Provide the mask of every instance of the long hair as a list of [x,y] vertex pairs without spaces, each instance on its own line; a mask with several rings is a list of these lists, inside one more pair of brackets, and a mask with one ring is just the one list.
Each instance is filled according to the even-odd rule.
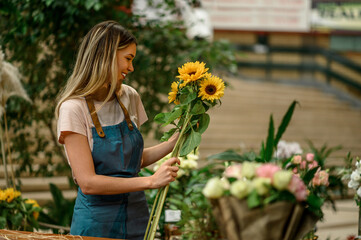
[[104,101],[105,104],[112,96],[116,90],[117,80],[117,64],[116,55],[117,49],[125,48],[133,43],[137,44],[136,38],[118,23],[114,21],[105,21],[94,26],[86,35],[83,39],[80,45],[75,65],[72,73],[68,80],[66,85],[60,93],[58,97],[58,103],[55,110],[56,117],[58,117],[61,104],[66,100],[80,97],[84,97],[95,93],[100,88],[106,84],[110,83],[110,89],[108,94]]

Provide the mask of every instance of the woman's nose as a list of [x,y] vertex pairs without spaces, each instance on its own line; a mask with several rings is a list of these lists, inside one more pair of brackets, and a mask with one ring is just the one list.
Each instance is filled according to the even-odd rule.
[[130,65],[128,67],[128,71],[133,72],[134,70],[133,64],[131,62]]

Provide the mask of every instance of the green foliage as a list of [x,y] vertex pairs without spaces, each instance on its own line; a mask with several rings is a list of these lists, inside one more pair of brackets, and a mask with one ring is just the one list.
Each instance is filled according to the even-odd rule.
[[42,210],[38,204],[33,200],[24,199],[17,190],[16,192],[11,188],[9,188],[4,190],[0,190],[0,229],[4,229],[4,228],[12,230],[32,231],[39,228],[37,217],[39,216],[39,212]]
[[294,100],[289,107],[287,111],[283,117],[276,134],[275,135],[275,131],[272,113],[270,117],[267,140],[266,141],[266,147],[264,147],[264,143],[262,141],[261,149],[259,155],[256,155],[254,152],[246,153],[242,155],[238,154],[235,150],[228,150],[222,153],[220,153],[207,157],[208,160],[216,159],[228,161],[241,161],[239,162],[248,161],[267,162],[271,162],[274,160],[273,157],[274,149],[277,148],[278,143],[282,137],[288,126],[292,118],[295,107],[298,102]]
[[276,134],[276,137],[274,134],[274,126],[272,114],[271,113],[268,132],[268,135],[266,143],[266,149],[262,146],[260,155],[262,162],[270,162],[272,158],[274,150],[277,146],[279,141],[286,130],[292,118],[292,117],[297,101],[293,101],[289,107],[283,118]]
[[[61,226],[70,227],[72,219],[73,211],[75,203],[75,200],[71,200],[65,199],[60,189],[54,184],[50,183],[49,185],[53,200],[53,201],[44,206],[45,211],[40,214],[39,221],[54,225]],[[58,229],[53,229],[54,233],[58,233]]]
[[[55,128],[56,122],[54,118],[55,99],[59,91],[64,85],[72,69],[80,40],[89,30],[93,26],[101,21],[112,19],[117,21],[130,30],[137,38],[139,42],[137,56],[134,61],[135,71],[129,75],[129,80],[125,82],[137,89],[142,98],[150,121],[158,113],[168,108],[166,95],[170,89],[170,84],[177,72],[177,67],[187,61],[200,60],[207,62],[208,67],[222,71],[235,71],[236,67],[234,54],[230,44],[225,41],[215,41],[211,43],[204,41],[194,41],[187,39],[183,29],[178,28],[178,23],[161,24],[154,22],[145,25],[139,24],[139,17],[122,12],[119,7],[129,8],[131,1],[119,0],[79,0],[67,1],[45,0],[1,0],[0,5],[0,45],[4,50],[7,60],[18,66],[20,71],[24,75],[23,84],[33,104],[28,103],[18,98],[14,98],[8,101],[7,108],[9,127],[14,133],[12,140],[12,149],[17,154],[16,161],[20,167],[19,171],[51,176],[59,172],[66,172],[70,175],[69,168],[62,148],[58,145]],[[40,156],[44,159],[38,170],[33,169],[34,160]],[[141,129],[146,133],[152,128],[152,120]],[[54,158],[62,159],[59,164],[54,164]],[[174,7],[174,1],[166,1],[170,7]],[[160,136],[158,128],[156,138]]]
[[[167,196],[164,209],[181,210],[181,220],[175,223],[182,233],[182,239],[208,239],[219,239],[219,234],[215,220],[212,214],[212,208],[208,200],[203,196],[202,191],[208,179],[221,171],[217,164],[210,164],[205,167],[189,171],[188,175],[184,175],[180,177],[174,182],[171,183]],[[156,190],[147,190],[146,192],[149,208],[152,205],[156,194]],[[159,224],[160,229],[158,231],[161,236],[161,238],[164,237],[164,229],[165,219],[163,210]],[[141,173],[145,176],[153,173],[151,170],[147,169]]]

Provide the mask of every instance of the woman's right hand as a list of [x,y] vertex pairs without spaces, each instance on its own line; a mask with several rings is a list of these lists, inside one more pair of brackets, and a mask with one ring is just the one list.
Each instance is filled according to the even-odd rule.
[[177,158],[173,157],[163,163],[155,173],[151,176],[152,180],[152,188],[159,188],[168,185],[169,183],[174,181],[177,176],[177,173],[179,169],[180,168],[174,165],[176,162],[179,166],[181,161]]

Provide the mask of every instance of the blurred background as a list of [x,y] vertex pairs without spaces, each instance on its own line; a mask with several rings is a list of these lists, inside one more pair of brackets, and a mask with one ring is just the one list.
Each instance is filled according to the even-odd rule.
[[[112,19],[118,21],[132,32],[138,40],[137,56],[134,61],[135,70],[124,83],[138,89],[150,120],[141,128],[147,147],[157,143],[165,130],[153,122],[155,114],[169,109],[167,94],[180,66],[188,61],[202,61],[215,73],[222,77],[227,86],[221,105],[210,111],[211,121],[208,129],[203,136],[199,151],[199,166],[207,165],[207,156],[232,149],[241,153],[259,150],[267,135],[269,117],[272,113],[276,127],[280,123],[285,112],[293,100],[298,101],[292,120],[282,139],[284,144],[297,144],[305,152],[314,152],[323,157],[326,165],[333,168],[349,166],[347,161],[361,154],[361,1],[297,0],[137,0],[131,1],[113,0],[0,0],[0,43],[2,54],[0,58],[1,142],[0,188],[5,188],[9,185],[16,185],[24,197],[34,199],[47,210],[42,221],[63,227],[64,232],[69,227],[76,191],[63,148],[57,141],[55,115],[56,96],[70,74],[81,39],[92,26],[101,21]],[[329,206],[325,206],[325,220],[318,224],[319,239],[344,239],[357,233],[358,209],[350,192],[334,194],[336,212]]]

